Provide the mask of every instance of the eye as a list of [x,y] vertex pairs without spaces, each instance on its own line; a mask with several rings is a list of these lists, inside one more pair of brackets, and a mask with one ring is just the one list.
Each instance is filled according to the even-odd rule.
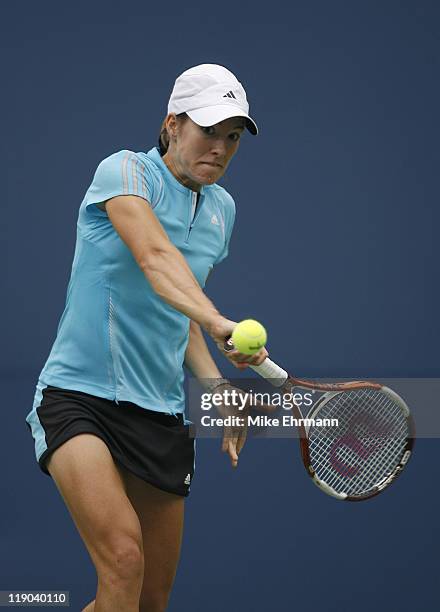
[[234,133],[230,135],[230,137],[234,142],[239,140],[241,135],[241,133],[235,132]]
[[213,126],[208,126],[206,127],[201,127],[202,131],[206,134],[209,135],[213,135],[215,132],[215,130]]

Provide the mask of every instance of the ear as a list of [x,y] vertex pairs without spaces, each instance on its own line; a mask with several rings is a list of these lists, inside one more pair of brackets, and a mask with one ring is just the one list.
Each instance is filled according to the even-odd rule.
[[170,138],[175,139],[177,135],[178,131],[178,124],[175,113],[171,113],[167,115],[165,124]]

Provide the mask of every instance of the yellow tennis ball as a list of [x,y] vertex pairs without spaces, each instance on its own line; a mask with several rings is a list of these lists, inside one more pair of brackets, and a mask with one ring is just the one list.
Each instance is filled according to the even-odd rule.
[[237,324],[232,333],[232,342],[237,350],[242,353],[251,355],[257,353],[261,348],[265,346],[267,339],[267,334],[265,328],[258,321],[251,319],[246,319]]

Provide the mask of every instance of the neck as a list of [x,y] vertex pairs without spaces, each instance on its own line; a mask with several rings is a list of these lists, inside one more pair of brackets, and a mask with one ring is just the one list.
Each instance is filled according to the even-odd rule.
[[200,193],[201,185],[193,181],[193,180],[179,172],[177,165],[167,150],[162,159],[167,167],[173,175],[181,184],[190,189]]

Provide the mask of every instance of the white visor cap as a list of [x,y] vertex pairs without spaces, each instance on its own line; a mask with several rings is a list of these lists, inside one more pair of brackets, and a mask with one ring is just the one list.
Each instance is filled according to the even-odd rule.
[[247,101],[245,90],[234,74],[224,67],[216,64],[202,64],[184,71],[176,80],[168,104],[168,113],[180,114],[185,112],[197,124],[204,127],[211,126],[231,117],[246,117],[246,128],[254,135],[258,134],[258,128],[255,122],[249,115],[249,105]]

